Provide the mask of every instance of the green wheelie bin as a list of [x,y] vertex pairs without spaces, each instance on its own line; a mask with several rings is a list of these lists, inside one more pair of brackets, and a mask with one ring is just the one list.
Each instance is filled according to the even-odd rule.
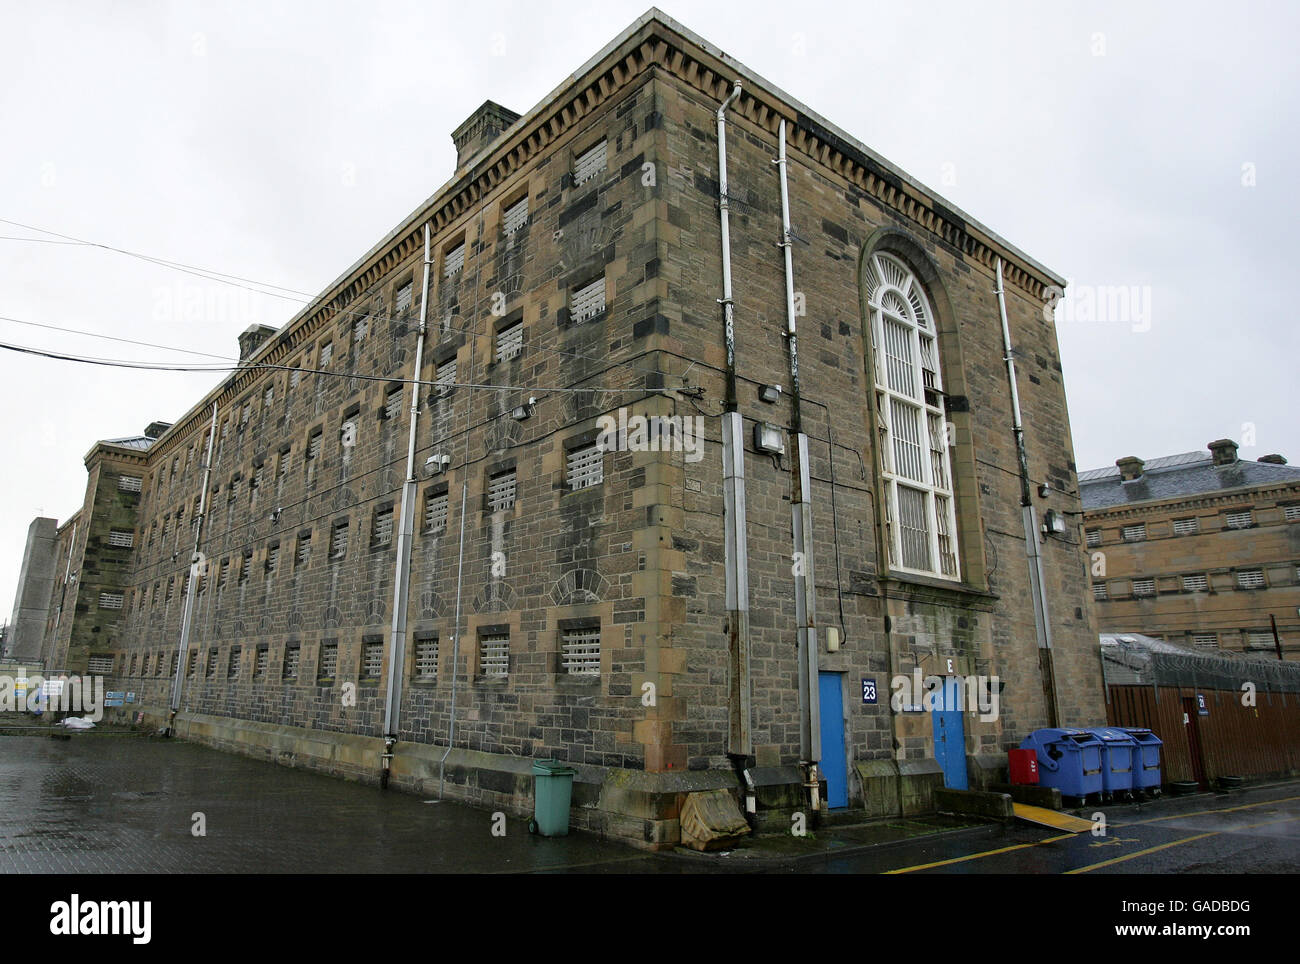
[[569,828],[569,815],[573,780],[577,771],[558,760],[534,760],[532,768],[535,783],[534,804],[534,817],[529,823],[529,832],[551,837],[567,835]]

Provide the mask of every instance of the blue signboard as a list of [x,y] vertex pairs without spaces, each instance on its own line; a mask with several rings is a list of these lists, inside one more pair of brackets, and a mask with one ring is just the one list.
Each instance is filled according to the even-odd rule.
[[877,688],[875,679],[863,677],[862,680],[862,704],[877,704]]
[[1203,716],[1208,716],[1209,712],[1208,705],[1205,696],[1199,693],[1196,696],[1198,715]]

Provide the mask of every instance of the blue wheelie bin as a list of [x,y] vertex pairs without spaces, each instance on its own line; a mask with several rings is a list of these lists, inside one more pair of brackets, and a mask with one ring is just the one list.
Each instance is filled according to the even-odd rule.
[[1059,788],[1062,795],[1081,799],[1103,792],[1102,757],[1102,743],[1096,736],[1082,729],[1066,728],[1043,728],[1033,732],[1022,741],[1021,748],[1036,750],[1039,767],[1040,785]]
[[1127,727],[1123,730],[1134,739],[1136,746],[1134,752],[1134,789],[1155,795],[1160,793],[1162,785],[1161,758],[1163,741],[1150,729]]
[[1121,728],[1115,727],[1100,727],[1087,730],[1100,740],[1102,745],[1102,772],[1104,793],[1112,797],[1130,795],[1134,789],[1134,777],[1136,742],[1130,734]]

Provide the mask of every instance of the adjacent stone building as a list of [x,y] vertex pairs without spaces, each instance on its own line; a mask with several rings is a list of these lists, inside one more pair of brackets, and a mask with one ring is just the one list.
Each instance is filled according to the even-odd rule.
[[1208,444],[1207,450],[1151,459],[1120,458],[1114,467],[1082,472],[1080,487],[1085,512],[1086,550],[1100,629],[1109,632],[1134,632],[1206,650],[1277,654],[1280,645],[1284,659],[1300,659],[1300,468],[1290,467],[1281,455],[1266,455],[1255,461],[1240,459],[1236,442],[1225,438]]
[[[280,330],[257,326],[240,336],[244,365],[142,449],[101,444],[82,516],[91,543],[103,533],[99,513],[135,520],[123,570],[110,571],[100,542],[95,589],[121,585],[124,607],[109,621],[82,584],[66,665],[112,665],[111,689],[132,692],[152,723],[165,722],[187,594],[194,594],[175,730],[180,736],[369,781],[380,780],[388,735],[392,785],[521,812],[530,806],[532,758],[553,756],[577,767],[573,822],[657,847],[675,842],[684,794],[721,786],[753,797],[759,818],[821,804],[883,814],[928,810],[933,786],[981,786],[1005,774],[1005,750],[1050,721],[1093,725],[1105,719],[1095,632],[1077,528],[1039,534],[1048,634],[1036,632],[995,269],[1001,262],[1035,508],[1079,519],[1072,445],[1055,334],[1042,312],[1044,289],[1060,278],[744,66],[657,11],[648,12],[522,117],[489,102],[456,131],[457,170],[449,181]],[[916,672],[958,684],[995,677],[996,709],[891,699],[894,681]],[[718,111],[725,103],[729,259],[723,260]],[[136,501],[102,502],[111,468],[143,479]],[[413,405],[416,419],[413,511],[402,511]],[[412,547],[409,592],[394,580],[405,545]],[[783,229],[781,171],[787,176],[791,231]]]

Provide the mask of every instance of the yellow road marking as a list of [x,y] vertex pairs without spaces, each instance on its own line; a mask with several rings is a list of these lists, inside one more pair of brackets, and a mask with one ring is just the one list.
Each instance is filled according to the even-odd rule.
[[887,875],[905,873],[958,863],[1014,851],[1021,849],[1038,846],[1056,841],[1074,838],[1074,834],[1069,833],[1049,838],[1035,842],[1010,846],[980,853],[896,869],[883,872]]
[[1020,803],[1013,803],[1013,810],[1015,817],[1026,821],[1060,830],[1065,830],[1075,833],[1087,832],[1093,829],[1093,825],[1091,821],[1049,809]]
[[1290,817],[1277,820],[1266,821],[1246,826],[1202,833],[1166,843],[1090,865],[1065,871],[1066,874],[1076,874],[1088,872],[1092,870],[1122,862],[1186,843],[1209,837],[1276,823],[1292,822],[1300,819],[1300,817]]
[[1233,807],[1212,809],[1177,814],[1145,820],[1128,822],[1114,822],[1113,826],[1135,826],[1208,814],[1227,813],[1254,808],[1271,804],[1278,804],[1292,801],[1300,800],[1300,795]]

